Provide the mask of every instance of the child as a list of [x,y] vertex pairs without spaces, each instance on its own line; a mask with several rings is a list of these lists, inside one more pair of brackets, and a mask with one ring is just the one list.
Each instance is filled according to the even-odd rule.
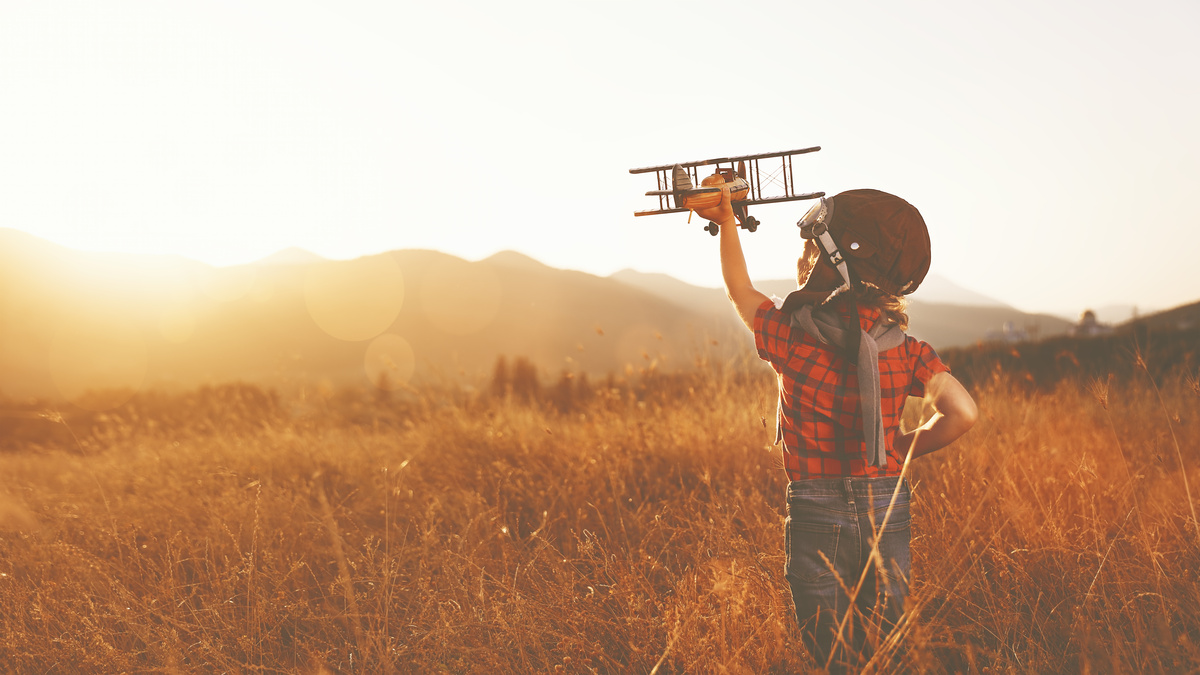
[[[820,665],[856,662],[863,650],[868,624],[886,634],[901,616],[910,578],[909,488],[901,475],[907,460],[943,448],[970,429],[978,414],[973,400],[928,344],[906,335],[907,318],[903,296],[915,290],[930,268],[929,236],[920,213],[903,199],[875,190],[852,190],[818,202],[798,224],[806,241],[798,265],[798,289],[778,306],[753,287],[748,273],[726,187],[724,193],[721,204],[696,213],[720,225],[721,263],[726,289],[743,322],[753,331],[758,353],[778,373],[780,392],[776,442],[783,440],[784,467],[789,479],[785,530],[786,574],[806,644]],[[918,430],[900,434],[899,421],[908,396],[923,397],[936,413]],[[703,181],[708,186],[724,183],[718,174]]]

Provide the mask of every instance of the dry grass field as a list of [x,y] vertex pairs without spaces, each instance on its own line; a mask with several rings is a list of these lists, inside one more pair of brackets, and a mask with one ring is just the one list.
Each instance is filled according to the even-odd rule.
[[[326,390],[286,399],[237,385],[168,396],[140,395],[115,412],[87,417],[25,416],[0,459],[0,671],[16,673],[536,673],[793,673],[814,670],[795,628],[783,569],[784,478],[771,440],[775,393],[771,377],[710,370],[691,379],[644,376],[584,388],[567,379],[539,400],[432,388],[383,396]],[[1200,669],[1200,531],[1193,508],[1200,489],[1200,395],[1193,371],[1163,378],[1067,382],[1045,392],[1002,374],[976,386],[981,422],[956,446],[912,463],[914,586],[900,640],[877,652],[867,671],[885,673],[1195,672]]]

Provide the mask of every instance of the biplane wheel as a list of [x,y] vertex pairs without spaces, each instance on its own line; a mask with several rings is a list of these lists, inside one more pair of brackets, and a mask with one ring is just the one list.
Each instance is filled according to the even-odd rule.
[[746,229],[750,232],[755,232],[759,226],[760,222],[757,218],[751,216],[747,218],[743,226]]
[[708,232],[713,236],[717,236],[719,233],[719,226],[715,221],[710,221],[703,229]]

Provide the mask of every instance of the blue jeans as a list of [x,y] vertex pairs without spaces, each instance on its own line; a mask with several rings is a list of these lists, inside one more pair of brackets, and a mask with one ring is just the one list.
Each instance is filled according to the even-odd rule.
[[[854,664],[864,652],[869,632],[878,638],[886,635],[900,618],[907,593],[910,570],[910,492],[907,484],[902,485],[891,514],[878,540],[882,566],[873,563],[870,555],[874,538],[881,525],[900,477],[871,478],[855,477],[791,481],[787,493],[788,516],[785,524],[786,574],[806,645],[822,667],[833,655],[833,663]],[[847,590],[852,593],[866,571],[865,580],[853,601]],[[842,623],[840,640],[836,639]]]

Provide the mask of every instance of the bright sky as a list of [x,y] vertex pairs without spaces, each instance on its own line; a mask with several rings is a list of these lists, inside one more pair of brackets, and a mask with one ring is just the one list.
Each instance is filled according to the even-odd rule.
[[[1200,2],[1032,2],[391,2],[382,0],[95,3],[48,1],[0,4],[0,224],[82,249],[179,254],[218,265],[247,262],[294,245],[336,259],[402,248],[433,248],[473,260],[510,248],[552,265],[606,275],[628,266],[709,286],[721,285],[716,242],[683,214],[634,219],[631,212],[652,207],[653,176],[629,176],[632,167],[821,145],[822,152],[795,159],[800,191],[879,188],[905,197],[922,211],[932,233],[934,273],[1026,310],[1064,312],[1121,303],[1161,309],[1200,299],[1200,198]],[[808,206],[798,202],[760,208],[758,233],[742,235],[755,278],[789,278],[800,243],[794,224]]]

